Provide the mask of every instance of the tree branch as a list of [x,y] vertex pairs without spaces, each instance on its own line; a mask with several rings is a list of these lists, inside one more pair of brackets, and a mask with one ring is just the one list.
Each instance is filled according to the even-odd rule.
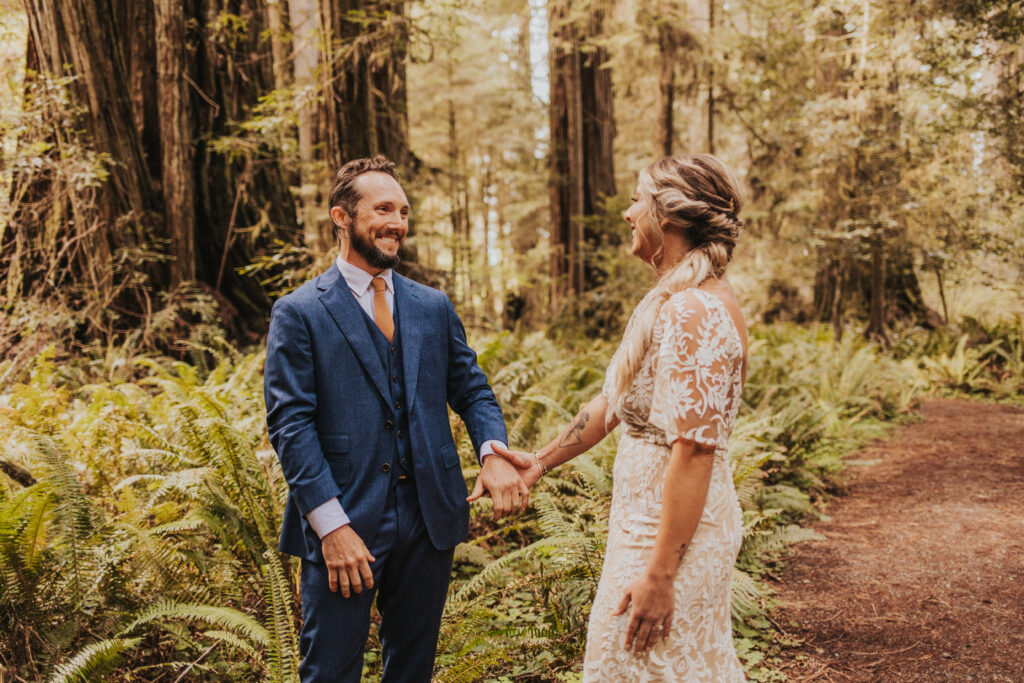
[[3,471],[8,477],[26,488],[35,484],[36,480],[29,471],[4,459],[0,459],[0,471]]

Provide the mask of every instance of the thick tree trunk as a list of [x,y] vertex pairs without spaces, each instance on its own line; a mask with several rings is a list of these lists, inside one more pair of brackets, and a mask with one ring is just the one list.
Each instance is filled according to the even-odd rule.
[[406,172],[410,171],[405,75],[405,62],[408,40],[408,28],[402,0],[382,0],[378,2],[363,0],[323,0],[324,23],[329,42],[330,80],[324,93],[329,141],[333,146],[330,165],[335,168],[351,159],[382,154],[398,164]]
[[[127,74],[115,9],[110,0],[82,3],[60,3],[53,0],[25,0],[29,28],[26,88],[28,92],[45,82],[32,73],[75,77],[67,86],[70,102],[49,101],[53,93],[42,95],[50,109],[40,113],[53,133],[45,140],[19,140],[19,144],[46,143],[56,169],[40,175],[30,168],[15,173],[14,185],[20,195],[12,206],[11,233],[0,250],[5,255],[0,267],[7,296],[14,298],[30,294],[44,296],[61,287],[72,306],[88,302],[94,309],[88,318],[93,332],[109,332],[109,326],[98,322],[95,312],[108,308],[116,300],[120,308],[137,310],[146,294],[137,288],[127,295],[128,280],[114,277],[114,254],[135,255],[148,238],[154,198],[140,139],[126,85]],[[92,150],[105,155],[106,182],[83,186],[66,162]],[[144,265],[135,268],[151,276],[153,269]]]
[[301,216],[305,246],[317,254],[330,251],[332,230],[321,230],[322,222],[319,209],[319,187],[324,184],[326,174],[319,170],[314,153],[316,141],[314,121],[316,112],[316,72],[319,61],[319,46],[322,41],[318,0],[289,0],[290,17],[293,35],[294,67],[294,83],[299,96],[298,127]]
[[63,2],[56,0],[25,0],[37,61],[41,69],[56,75],[64,75],[66,64],[77,77],[73,84],[77,98],[85,107],[86,130],[98,151],[108,154],[116,163],[110,167],[110,189],[104,195],[109,220],[128,212],[142,214],[153,209],[152,193],[140,138],[134,123],[131,104],[125,84],[127,80],[121,41],[111,0],[94,0],[90,2]]
[[192,129],[186,81],[185,36],[185,14],[182,0],[155,0],[155,17],[157,80],[157,96],[161,126],[162,187],[166,233],[170,240],[171,273],[171,286],[196,279],[194,184],[192,162]]
[[285,39],[286,31],[283,12],[283,0],[266,0],[268,27],[270,37],[274,79],[274,88],[281,91],[291,83],[291,76],[287,61],[287,45]]
[[599,34],[603,17],[598,11],[582,25],[569,17],[569,8],[563,4],[554,2],[549,5],[550,47],[550,115],[551,147],[549,159],[550,183],[550,231],[552,243],[552,300],[557,301],[565,295],[580,295],[588,286],[584,228],[581,219],[599,212],[601,198],[615,193],[613,156],[614,122],[610,69],[602,68],[608,58],[606,50],[600,46],[583,47],[586,41]]

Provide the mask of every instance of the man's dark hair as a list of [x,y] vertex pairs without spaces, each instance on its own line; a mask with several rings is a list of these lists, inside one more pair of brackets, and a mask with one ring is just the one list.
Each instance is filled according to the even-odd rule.
[[[353,222],[356,217],[356,207],[361,195],[355,181],[360,175],[370,172],[379,172],[384,173],[398,180],[396,164],[380,154],[371,158],[361,158],[350,161],[343,165],[338,172],[329,194],[329,206],[332,210],[336,206],[340,206],[349,216]],[[335,224],[333,228],[334,238],[338,241],[340,227]]]

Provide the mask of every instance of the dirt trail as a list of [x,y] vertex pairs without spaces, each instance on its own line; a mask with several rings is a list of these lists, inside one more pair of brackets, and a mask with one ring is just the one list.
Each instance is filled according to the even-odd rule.
[[863,450],[856,458],[878,463],[851,467],[847,472],[849,492],[829,505],[830,521],[814,525],[828,540],[801,545],[790,559],[782,581],[776,587],[782,606],[772,619],[801,645],[787,652],[785,673],[794,681],[1003,681],[1024,682],[1024,409],[971,402],[933,400],[921,406],[922,421],[899,429],[888,439]]

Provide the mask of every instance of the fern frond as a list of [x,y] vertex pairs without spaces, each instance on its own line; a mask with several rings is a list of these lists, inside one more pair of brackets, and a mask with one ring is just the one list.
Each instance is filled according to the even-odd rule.
[[267,647],[271,644],[271,634],[250,616],[235,609],[218,606],[190,603],[180,603],[173,601],[164,601],[140,613],[131,623],[122,630],[123,634],[130,633],[140,626],[154,621],[165,620],[197,621],[211,625],[243,637],[256,646]]
[[484,548],[474,543],[460,543],[455,547],[454,560],[455,563],[468,563],[483,567],[494,559],[492,555]]
[[138,646],[143,638],[110,638],[90,644],[77,652],[70,660],[57,666],[48,683],[75,683],[86,680],[94,680],[101,674],[116,667],[123,653]]
[[734,568],[731,587],[731,612],[734,619],[738,619],[759,613],[761,609],[760,601],[764,598],[764,590],[753,577],[738,568]]
[[298,683],[299,648],[292,608],[293,595],[276,551],[270,549],[262,555],[266,562],[263,568],[265,587],[264,592],[270,608],[266,619],[269,623],[269,631],[272,637],[268,653],[271,660],[271,673],[273,680],[291,683]]

